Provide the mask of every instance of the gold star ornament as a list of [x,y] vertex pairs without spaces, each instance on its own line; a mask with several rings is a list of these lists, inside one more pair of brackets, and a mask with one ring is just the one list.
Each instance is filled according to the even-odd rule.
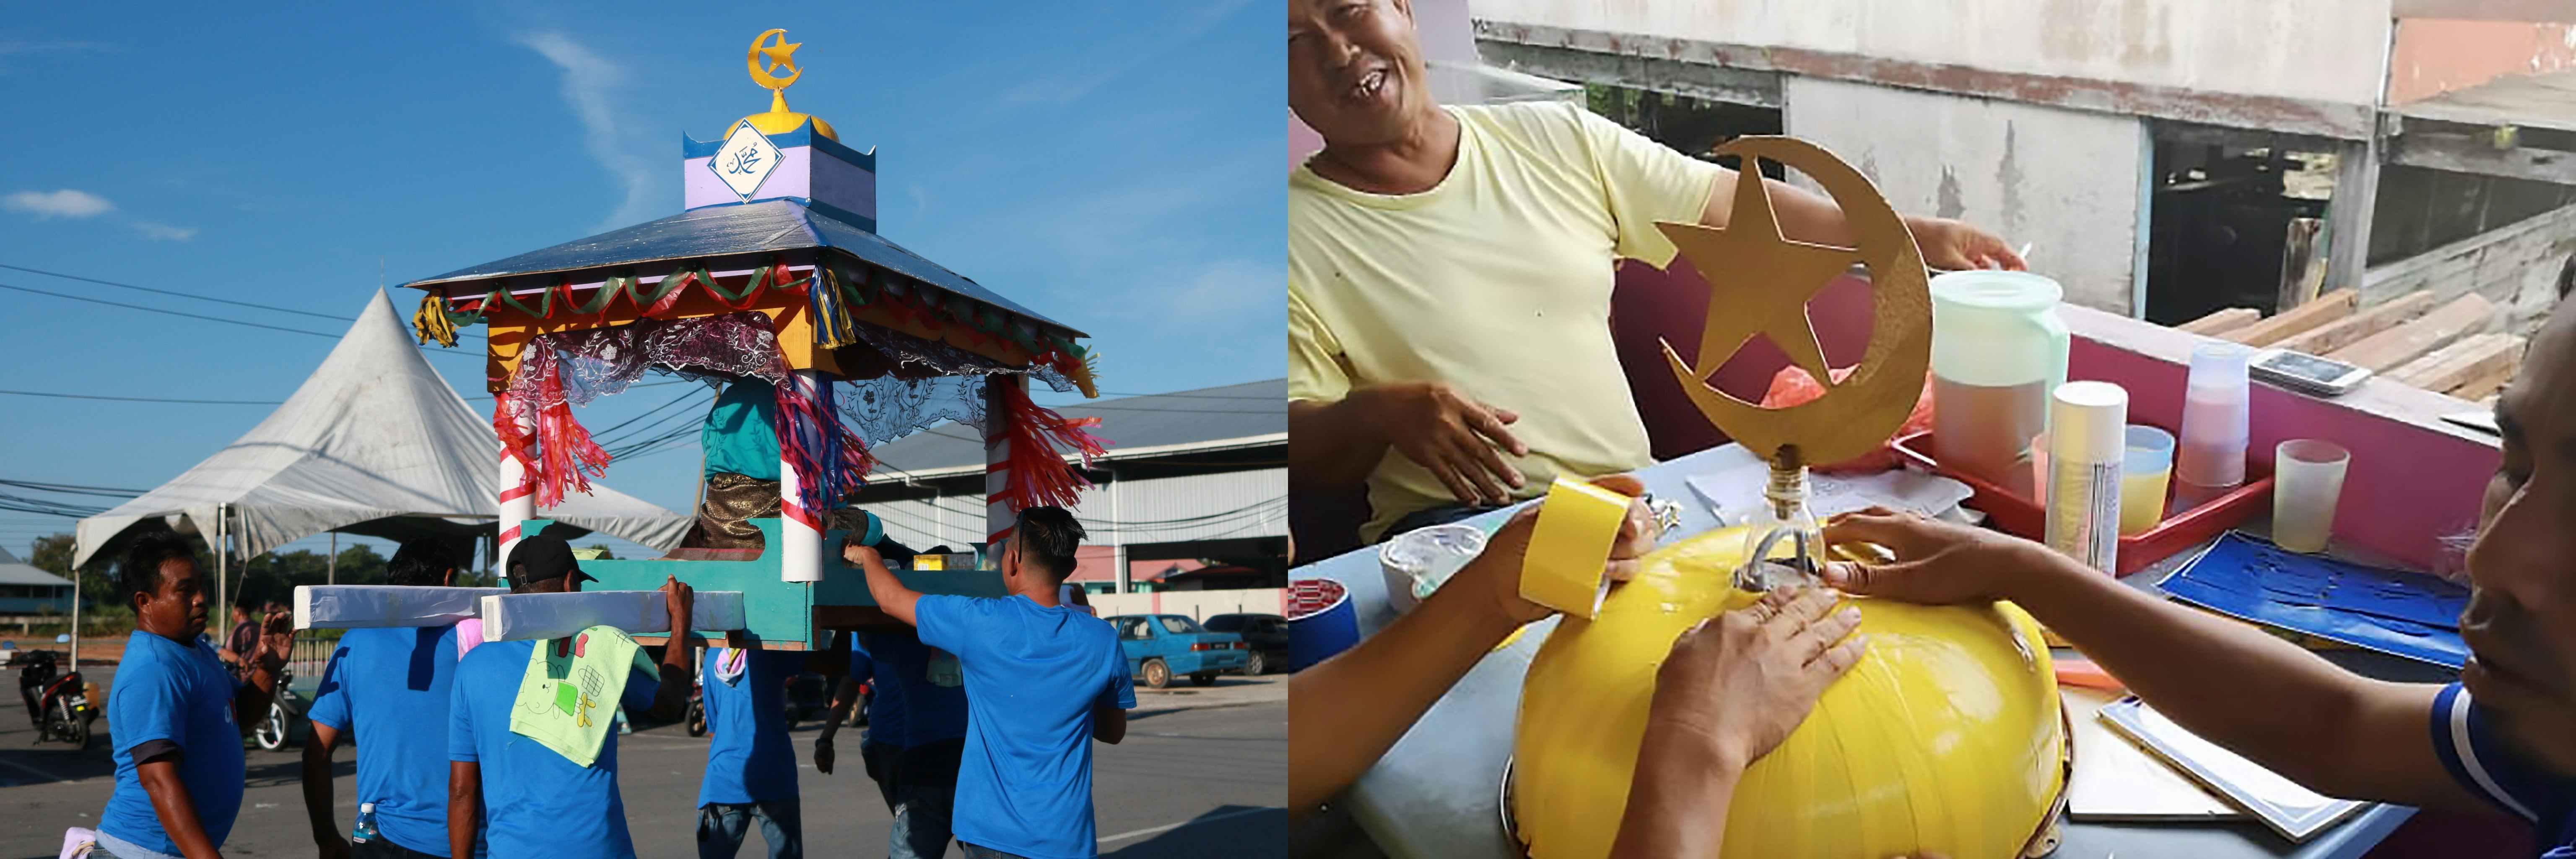
[[[1667,340],[1663,348],[1678,384],[1712,423],[1764,459],[1779,462],[1783,453],[1803,463],[1835,463],[1872,451],[1900,426],[1918,398],[1929,361],[1931,331],[1927,273],[1908,227],[1864,176],[1820,147],[1790,137],[1739,137],[1714,152],[1743,158],[1727,228],[1668,222],[1657,224],[1712,289],[1695,365],[1684,362]],[[1843,383],[1834,383],[1807,311],[1806,304],[1856,262],[1868,268],[1872,284],[1873,328],[1862,360]],[[1794,406],[1770,410],[1713,388],[1706,380],[1757,334],[1768,338],[1827,390],[1822,397]],[[1840,208],[1859,247],[1841,248],[1790,240],[1783,235],[1757,161],[1764,158],[1795,168],[1818,183]]]

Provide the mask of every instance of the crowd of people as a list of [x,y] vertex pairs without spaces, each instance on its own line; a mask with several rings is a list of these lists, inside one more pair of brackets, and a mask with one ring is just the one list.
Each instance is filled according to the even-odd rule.
[[[696,686],[711,740],[698,799],[697,853],[715,859],[737,856],[756,822],[772,859],[797,859],[804,851],[797,765],[783,708],[786,679],[808,669],[845,675],[812,755],[819,774],[835,773],[834,737],[865,683],[876,689],[859,755],[894,821],[886,853],[898,859],[944,856],[952,839],[968,859],[1068,859],[1097,856],[1090,787],[1092,742],[1119,743],[1135,698],[1115,632],[1063,588],[1084,530],[1064,509],[1025,509],[996,552],[1007,597],[925,596],[902,585],[873,546],[845,544],[844,559],[863,570],[879,607],[903,627],[848,635],[848,650],[801,652],[692,646],[676,641],[656,658],[624,636],[589,633],[547,641],[483,641],[480,623],[347,630],[338,641],[308,710],[312,731],[303,756],[303,795],[320,857],[635,857],[620,789],[614,712],[679,721]],[[94,859],[208,859],[219,855],[240,810],[246,781],[242,737],[268,710],[292,642],[288,614],[273,610],[254,622],[245,607],[220,649],[206,634],[212,589],[188,540],[166,532],[134,539],[120,561],[138,623],[107,705],[118,783],[95,831],[74,830]],[[540,534],[513,544],[503,565],[512,594],[573,592],[592,579],[562,538]],[[458,565],[439,540],[405,542],[387,567],[389,585],[454,586]],[[342,743],[356,745],[357,818],[350,821],[335,803],[331,754]],[[690,586],[670,577],[662,588],[671,617],[690,617]]]

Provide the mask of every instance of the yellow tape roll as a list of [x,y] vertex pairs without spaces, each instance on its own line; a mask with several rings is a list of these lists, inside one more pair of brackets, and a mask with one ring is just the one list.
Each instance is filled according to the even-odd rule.
[[[1723,855],[1826,859],[1938,853],[1955,857],[2012,857],[2040,827],[2062,787],[2063,735],[2053,674],[2037,623],[2011,605],[1927,607],[1861,598],[1849,602],[1861,608],[1870,648],[1850,674],[1826,691],[1807,720],[1778,748],[1752,765],[1740,783],[1729,813]],[[1744,550],[1743,529],[1732,527],[1650,553],[1637,578],[1614,591],[1594,620],[1565,619],[1542,647],[1527,676],[1516,737],[1513,795],[1519,833],[1535,859],[1595,859],[1607,855],[1621,821],[1658,668],[1678,635],[1701,619],[1749,604],[1756,598],[1727,584]]]
[[1557,478],[1543,500],[1522,567],[1518,592],[1527,600],[1574,617],[1591,618],[1598,611],[1605,593],[1604,568],[1631,501],[1630,497],[1601,487]]

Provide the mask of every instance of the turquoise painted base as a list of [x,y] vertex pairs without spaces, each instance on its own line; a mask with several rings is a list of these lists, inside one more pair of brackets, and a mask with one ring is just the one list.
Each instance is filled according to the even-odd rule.
[[[822,648],[827,638],[814,624],[816,606],[875,606],[861,570],[844,565],[836,548],[848,532],[836,530],[824,534],[823,580],[811,583],[782,581],[778,554],[767,550],[752,561],[596,560],[581,561],[581,569],[599,581],[583,585],[585,590],[656,590],[672,576],[700,591],[741,591],[744,595],[749,639],[773,648]],[[897,571],[897,578],[921,593],[997,597],[1006,595],[998,570]],[[749,520],[762,531],[766,546],[781,546],[780,519]],[[546,519],[530,519],[522,524],[523,533],[535,534],[554,522]],[[709,637],[721,637],[724,633],[708,631]]]

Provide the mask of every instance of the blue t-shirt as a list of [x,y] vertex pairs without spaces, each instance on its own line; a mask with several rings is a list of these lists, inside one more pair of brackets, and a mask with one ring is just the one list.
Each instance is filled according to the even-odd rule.
[[1091,786],[1093,710],[1096,706],[1135,707],[1124,655],[1110,626],[1099,618],[1063,607],[1042,607],[1024,597],[991,598],[933,595],[921,597],[915,608],[920,642],[947,650],[959,659],[971,714],[955,793],[953,831],[958,841],[1038,859],[1088,859],[1097,855]]
[[130,634],[106,709],[115,747],[116,785],[100,819],[99,830],[137,846],[177,856],[181,852],[161,825],[148,794],[140,784],[132,751],[137,745],[156,740],[168,740],[181,750],[176,774],[192,801],[205,835],[218,849],[224,844],[241,805],[245,782],[245,756],[233,709],[239,685],[220,663],[213,646],[202,638],[185,644],[138,629]]
[[356,738],[357,803],[374,803],[378,832],[398,846],[436,856],[449,856],[447,827],[448,769],[446,739],[452,680],[456,663],[456,628],[453,624],[433,627],[349,629],[342,635],[307,713],[315,723],[350,733]]
[[904,747],[911,748],[965,737],[969,717],[966,692],[963,686],[940,686],[928,680],[928,666],[932,651],[911,631],[867,634],[871,655],[876,662],[879,674],[893,679],[889,685],[901,688],[902,723],[907,729]]
[[2558,775],[2513,751],[2496,732],[2487,713],[2460,684],[2449,684],[2437,694],[2429,718],[2433,744],[2445,768],[2460,785],[2504,813],[2533,825],[2535,854],[2545,859],[2576,859],[2576,777]]
[[[617,786],[617,732],[609,731],[594,765],[582,767],[536,741],[509,731],[510,716],[535,646],[552,641],[489,641],[466,654],[457,664],[451,691],[447,754],[450,761],[480,763],[484,839],[492,856],[558,859],[635,857]],[[620,704],[633,711],[652,707],[659,683],[639,667],[632,670]]]
[[704,473],[734,473],[761,480],[780,480],[780,445],[775,429],[776,391],[769,382],[751,376],[729,383],[712,408],[701,430],[701,445],[705,456]]
[[872,694],[867,708],[868,722],[863,744],[881,744],[896,749],[908,748],[908,740],[902,687],[895,683],[885,667],[871,659],[866,649],[866,635],[853,640],[850,674],[854,677],[868,677],[872,685]]
[[710,738],[707,763],[697,804],[702,807],[711,803],[746,804],[797,797],[797,761],[784,722],[785,679],[801,671],[806,654],[800,652],[744,650],[744,672],[730,684],[719,677],[717,660],[724,649],[711,647],[700,661],[701,697]]

